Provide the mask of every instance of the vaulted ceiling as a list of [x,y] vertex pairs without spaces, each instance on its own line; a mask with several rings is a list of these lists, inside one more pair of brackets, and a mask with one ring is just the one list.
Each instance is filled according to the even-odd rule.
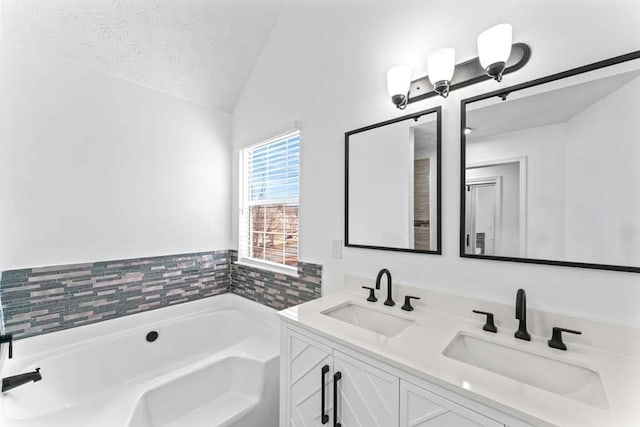
[[22,45],[128,81],[212,108],[228,111],[232,111],[278,16],[284,0],[1,0],[2,4],[3,41]]

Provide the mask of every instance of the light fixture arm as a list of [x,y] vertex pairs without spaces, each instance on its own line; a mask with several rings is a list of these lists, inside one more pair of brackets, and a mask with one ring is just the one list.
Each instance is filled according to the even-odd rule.
[[[494,79],[488,75],[480,64],[479,58],[472,59],[456,65],[454,75],[447,92],[449,92],[484,81]],[[531,48],[525,43],[514,43],[511,49],[511,53],[507,62],[506,67],[499,77],[514,72],[524,67],[529,61],[531,54]],[[409,93],[406,102],[408,104],[440,95],[433,88],[427,76],[411,81]]]

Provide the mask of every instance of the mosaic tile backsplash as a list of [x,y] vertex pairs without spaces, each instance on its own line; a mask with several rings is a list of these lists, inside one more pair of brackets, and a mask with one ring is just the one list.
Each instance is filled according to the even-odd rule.
[[264,273],[258,274],[252,269],[232,263],[236,256],[235,251],[224,250],[210,252],[66,265],[5,271],[0,277],[0,294],[6,331],[14,334],[17,339],[70,328],[208,297],[228,292],[233,292],[274,308],[284,308],[320,297],[321,266],[301,262],[299,267],[300,277],[283,276]]
[[[298,262],[298,277],[281,274],[237,264],[231,264],[231,282],[232,292],[273,308],[280,310],[295,305],[321,297],[321,285],[322,265]],[[235,261],[237,254],[233,250],[230,257]]]

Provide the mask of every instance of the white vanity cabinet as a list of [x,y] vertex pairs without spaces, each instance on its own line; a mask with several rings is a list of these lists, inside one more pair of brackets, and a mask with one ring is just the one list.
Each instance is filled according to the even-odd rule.
[[445,398],[403,380],[400,386],[400,427],[480,427],[499,427],[504,425]]
[[[510,417],[455,393],[423,381],[370,357],[363,355],[325,338],[283,322],[281,333],[281,380],[280,427],[431,427],[474,427],[523,426],[520,422],[506,422]],[[336,396],[334,412],[334,389]],[[336,424],[333,418],[337,413]]]
[[399,387],[399,378],[384,371],[362,362],[339,351],[334,351],[334,366],[335,374],[341,375],[337,383],[337,419],[343,427],[354,426],[387,426],[391,427],[398,426],[399,418],[399,403],[398,399]]
[[281,426],[317,427],[334,425],[334,389],[338,390],[337,408],[338,420],[343,426],[377,426],[394,427],[398,425],[399,403],[398,405],[399,378],[360,361],[319,342],[316,338],[306,336],[291,330],[282,335],[283,343],[283,354],[287,355],[281,358]]
[[[331,420],[332,400],[333,394],[331,385],[333,377],[333,360],[332,349],[314,340],[290,330],[281,336],[282,344],[282,353],[287,355],[281,358],[281,398],[280,425],[306,427],[328,425]],[[324,391],[324,403],[321,395]],[[323,414],[325,423],[323,424]]]

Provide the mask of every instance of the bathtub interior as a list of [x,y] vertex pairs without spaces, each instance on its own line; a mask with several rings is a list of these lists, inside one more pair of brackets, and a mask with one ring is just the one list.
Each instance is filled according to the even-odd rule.
[[[139,322],[123,332],[121,327],[127,323],[121,321],[117,332],[98,334],[80,342],[73,342],[60,348],[17,360],[10,371],[24,372],[40,366],[44,381],[10,391],[2,396],[3,416],[9,420],[28,420],[62,418],[82,405],[91,406],[100,401],[111,401],[128,394],[128,402],[138,402],[127,409],[128,415],[135,414],[130,423],[114,424],[146,427],[170,425],[171,418],[180,419],[194,412],[205,411],[207,405],[200,402],[228,401],[228,407],[234,402],[238,410],[223,423],[206,425],[226,425],[242,414],[244,408],[245,415],[261,410],[262,400],[277,392],[279,347],[277,323],[274,311],[254,306],[252,302],[224,298],[222,303],[212,309],[152,322]],[[189,399],[162,415],[163,405],[158,405],[176,390],[183,390],[178,395]],[[150,344],[144,337],[151,329],[158,332],[159,338]],[[250,378],[254,388],[242,383],[242,378]],[[243,374],[243,370],[252,374]]]
[[[253,411],[257,411],[264,395],[271,392],[269,383],[277,378],[267,378],[277,362],[277,358],[260,359],[237,356],[231,356],[214,362],[207,366],[153,387],[142,395],[136,406],[129,427],[170,427],[189,426],[193,427],[218,426],[247,426],[247,420]],[[277,416],[276,406],[272,406],[271,417]],[[275,425],[266,422],[264,425]]]

